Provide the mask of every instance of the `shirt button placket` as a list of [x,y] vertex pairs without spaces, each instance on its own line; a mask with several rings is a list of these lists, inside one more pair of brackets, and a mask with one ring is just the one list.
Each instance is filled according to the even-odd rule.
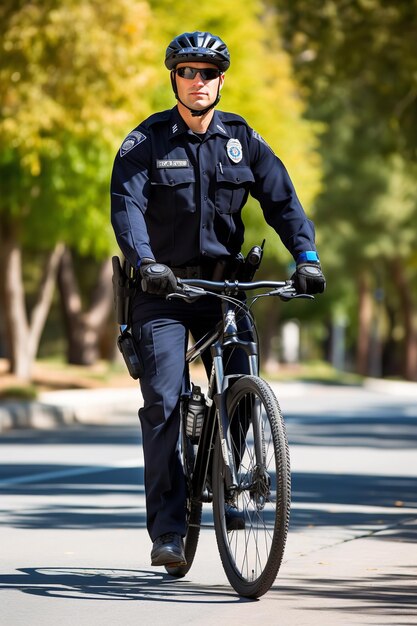
[[208,197],[208,185],[207,170],[201,164],[201,150],[204,150],[204,142],[198,148],[199,179],[199,183],[200,189],[199,188],[200,208],[200,247],[201,255],[205,256],[207,253],[205,249],[206,245],[206,238],[205,234],[206,228],[207,201]]

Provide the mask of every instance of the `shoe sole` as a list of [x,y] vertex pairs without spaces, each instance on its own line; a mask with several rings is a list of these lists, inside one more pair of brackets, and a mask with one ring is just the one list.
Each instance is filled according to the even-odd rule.
[[167,561],[166,559],[163,559],[159,560],[154,560],[151,562],[151,566],[162,566],[175,567],[186,566],[187,564],[188,563],[184,560],[180,561]]

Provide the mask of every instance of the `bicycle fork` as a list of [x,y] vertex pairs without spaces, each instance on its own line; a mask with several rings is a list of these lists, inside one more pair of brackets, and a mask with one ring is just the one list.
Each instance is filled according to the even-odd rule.
[[[250,341],[243,341],[238,338],[238,331],[234,309],[230,308],[224,314],[225,324],[223,342],[217,341],[212,345],[211,349],[215,379],[217,386],[217,391],[213,399],[217,410],[219,435],[225,472],[224,477],[226,490],[232,493],[237,491],[241,487],[238,480],[236,464],[233,452],[233,445],[230,428],[230,422],[227,405],[227,392],[233,383],[242,374],[225,375],[223,364],[223,354],[224,348],[237,346],[245,352],[247,357],[250,375],[258,375],[258,350],[256,342]],[[262,458],[262,450],[257,453],[258,460]],[[254,425],[254,429],[260,430],[259,427]],[[253,413],[259,415],[259,410]]]

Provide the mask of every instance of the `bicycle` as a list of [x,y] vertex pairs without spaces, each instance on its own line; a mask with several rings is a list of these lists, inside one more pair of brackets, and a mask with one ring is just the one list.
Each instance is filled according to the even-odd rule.
[[[239,595],[255,599],[266,593],[275,581],[283,557],[288,529],[290,512],[291,485],[289,451],[284,422],[277,398],[268,383],[259,377],[258,339],[251,306],[260,297],[278,296],[285,301],[299,297],[313,297],[295,293],[292,281],[218,282],[196,279],[178,280],[178,291],[167,298],[178,297],[190,302],[204,295],[222,298],[222,319],[214,329],[189,348],[186,354],[187,371],[181,401],[181,419],[180,448],[188,488],[187,507],[188,530],[184,540],[187,566],[166,566],[167,573],[175,577],[183,577],[190,570],[196,551],[200,532],[203,503],[212,502],[215,533],[221,560],[227,577],[231,585]],[[200,391],[189,380],[189,365],[210,348],[213,362],[206,396],[203,400]],[[249,374],[226,374],[226,359],[231,350],[242,349],[247,360]],[[239,329],[246,318],[254,335],[249,342],[241,338]],[[246,301],[247,291],[265,290]],[[228,518],[232,510],[236,529],[231,528]],[[198,412],[199,398],[202,410]],[[195,407],[190,411],[190,403]]]

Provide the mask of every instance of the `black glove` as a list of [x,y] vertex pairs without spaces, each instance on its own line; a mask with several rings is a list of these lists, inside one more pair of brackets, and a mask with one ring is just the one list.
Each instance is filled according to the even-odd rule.
[[177,287],[177,280],[170,268],[163,264],[158,263],[154,260],[150,259],[142,259],[139,270],[142,278],[141,285],[143,291],[151,294],[160,295],[166,295],[175,292]]
[[296,266],[296,270],[292,277],[296,289],[299,294],[303,293],[308,294],[323,293],[326,287],[326,281],[321,269],[320,264],[316,262],[312,263],[301,263]]

